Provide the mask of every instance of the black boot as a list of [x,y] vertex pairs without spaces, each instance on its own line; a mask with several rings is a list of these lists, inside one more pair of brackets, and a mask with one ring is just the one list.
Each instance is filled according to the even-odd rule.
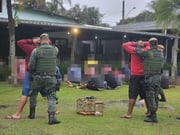
[[159,99],[159,101],[166,102],[166,99],[164,94],[159,94],[161,95],[161,99]]
[[35,107],[30,107],[30,112],[28,116],[29,119],[35,119]]
[[147,114],[146,117],[149,117],[147,118],[151,117],[151,114]]
[[50,112],[49,115],[49,120],[48,124],[50,125],[54,124],[58,124],[62,122],[55,119],[55,112]]
[[146,122],[151,122],[158,123],[158,122],[157,118],[156,113],[152,113],[151,116],[144,120]]

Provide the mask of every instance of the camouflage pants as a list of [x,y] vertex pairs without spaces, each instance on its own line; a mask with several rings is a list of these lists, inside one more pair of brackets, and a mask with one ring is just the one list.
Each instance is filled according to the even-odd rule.
[[154,113],[158,110],[158,96],[160,88],[161,76],[159,75],[145,75],[145,82],[144,82],[145,84],[146,98],[148,106],[150,111]]
[[48,103],[48,112],[55,112],[56,108],[56,89],[55,91],[56,82],[57,82],[55,77],[51,76],[42,76],[36,75],[32,77],[34,78],[33,79],[31,83],[31,87],[32,93],[30,95],[30,107],[36,107],[37,102],[37,98],[38,92],[42,89],[46,89],[48,94],[47,93]]

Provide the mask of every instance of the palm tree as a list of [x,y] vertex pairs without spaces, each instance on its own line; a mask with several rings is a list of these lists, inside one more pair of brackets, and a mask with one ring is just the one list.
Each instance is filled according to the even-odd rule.
[[169,25],[173,26],[172,27],[173,32],[175,36],[173,48],[172,46],[172,66],[171,75],[173,79],[175,79],[177,71],[177,58],[178,42],[178,38],[180,34],[180,0],[157,0],[155,3],[155,8],[156,14],[155,12],[156,18],[156,23],[157,25],[161,25],[163,26],[163,30],[166,30]]

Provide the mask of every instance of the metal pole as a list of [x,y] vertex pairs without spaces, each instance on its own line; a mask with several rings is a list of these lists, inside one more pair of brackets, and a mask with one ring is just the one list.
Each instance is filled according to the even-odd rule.
[[122,21],[124,21],[125,17],[125,1],[123,0],[122,7]]

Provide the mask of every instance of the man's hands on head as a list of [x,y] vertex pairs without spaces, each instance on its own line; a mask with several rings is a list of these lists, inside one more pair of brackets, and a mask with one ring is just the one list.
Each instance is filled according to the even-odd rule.
[[142,40],[138,40],[140,41],[137,41],[137,46],[139,46],[141,48],[145,46],[143,41]]
[[36,38],[32,40],[34,41],[33,42],[35,46],[41,45],[40,44],[40,38]]

